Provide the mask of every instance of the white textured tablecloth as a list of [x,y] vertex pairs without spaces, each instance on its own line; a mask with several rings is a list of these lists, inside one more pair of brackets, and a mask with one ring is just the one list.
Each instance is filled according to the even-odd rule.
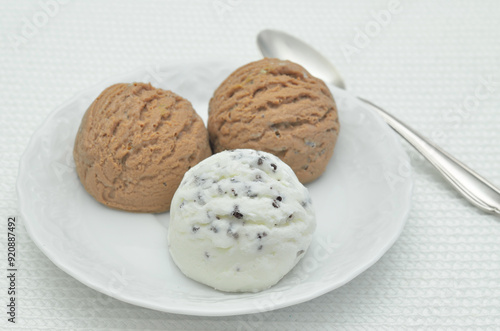
[[[500,218],[478,211],[446,184],[433,168],[408,147],[415,173],[415,184],[412,210],[402,236],[379,262],[345,286],[306,303],[262,314],[212,318],[170,314],[133,306],[113,299],[103,300],[101,294],[83,285],[60,270],[40,252],[20,224],[17,228],[18,275],[17,280],[17,321],[15,325],[7,322],[7,216],[19,215],[15,185],[19,160],[32,134],[50,111],[76,93],[112,75],[129,71],[137,67],[180,59],[198,60],[224,58],[251,61],[260,58],[254,38],[261,29],[274,28],[284,30],[310,42],[332,60],[345,77],[351,90],[382,105],[492,181],[500,187],[500,3],[496,1],[399,1],[337,1],[244,1],[240,0],[158,1],[8,1],[0,2],[0,215],[0,267],[0,328],[33,330],[84,329],[107,330],[142,329],[284,329],[288,330],[351,329],[387,329],[416,328],[448,329],[469,328],[500,329]],[[377,26],[375,19],[380,10],[392,10],[391,16],[378,17],[386,21]]]

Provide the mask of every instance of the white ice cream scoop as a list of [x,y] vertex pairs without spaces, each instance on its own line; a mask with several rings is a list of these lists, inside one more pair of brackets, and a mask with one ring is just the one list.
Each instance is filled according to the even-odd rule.
[[257,292],[268,288],[275,284],[292,269],[305,254],[311,242],[316,223],[309,192],[299,181],[291,168],[274,155],[268,153],[247,149],[240,149],[218,153],[202,161],[186,173],[172,201],[168,237],[170,253],[175,263],[185,275],[197,281],[222,291],[239,292]]

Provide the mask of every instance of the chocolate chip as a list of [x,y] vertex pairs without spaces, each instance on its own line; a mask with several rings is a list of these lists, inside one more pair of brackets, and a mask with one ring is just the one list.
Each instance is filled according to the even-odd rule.
[[280,207],[278,203],[277,204],[276,199],[275,201],[274,199],[272,204],[274,208],[279,208]]
[[281,202],[282,200],[282,198],[283,197],[279,196],[275,199]]
[[230,229],[227,230],[227,235],[230,236],[232,236],[234,239],[238,239],[239,238],[239,234],[236,232],[232,232],[232,230]]
[[179,208],[182,208],[184,205],[184,200],[179,206]]
[[262,239],[262,238],[267,236],[267,233],[265,232],[261,232],[263,233],[257,233],[257,237],[259,240]]
[[273,163],[271,163],[271,168],[272,166],[274,173],[276,171],[277,167],[277,165]]
[[243,215],[239,210],[239,209],[238,205],[235,205],[233,210],[232,215],[238,219],[240,219],[244,216]]
[[215,233],[218,233],[218,229],[214,226],[211,226],[210,229],[212,231]]
[[297,257],[304,253],[304,250],[299,250],[297,253],[296,257],[297,255]]
[[294,215],[292,214],[290,214],[288,218],[290,219],[293,218]]
[[262,157],[260,157],[257,162],[258,165],[262,165],[263,163],[264,158]]
[[232,188],[231,191],[235,197],[238,196],[238,195],[235,190],[236,189]]
[[201,192],[198,192],[197,197],[198,204],[203,205],[205,205],[206,204],[202,195],[201,196]]
[[220,220],[220,216],[217,215],[216,218],[218,220]]
[[192,232],[195,233],[201,228],[198,226],[193,226],[192,228]]
[[204,254],[207,259],[210,257],[209,253],[205,251]]
[[261,181],[262,180],[262,176],[259,174],[258,173],[255,177],[256,181]]

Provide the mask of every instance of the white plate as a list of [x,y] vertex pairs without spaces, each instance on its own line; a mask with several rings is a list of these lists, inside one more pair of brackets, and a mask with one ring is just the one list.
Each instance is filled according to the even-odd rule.
[[118,82],[151,82],[154,86],[172,90],[191,101],[194,107],[206,122],[208,101],[215,89],[226,76],[241,64],[214,62],[197,63],[176,63],[163,66],[144,68],[120,77],[115,77],[79,94],[54,111],[34,134],[21,160],[17,186],[22,218],[30,236],[38,246],[58,267],[88,286],[117,299],[137,305],[167,312],[197,315],[232,315],[267,311],[307,301],[341,286],[351,280],[376,262],[391,246],[401,233],[410,209],[412,185],[412,174],[408,158],[395,135],[369,107],[343,91],[331,88],[338,104],[341,130],[334,155],[322,177],[309,185],[317,216],[318,227],[309,251],[300,263],[273,288],[259,293],[230,294],[217,291],[186,278],[174,265],[168,253],[166,236],[169,214],[142,214],[122,212],[104,207],[87,194],[78,180],[72,156],[75,135],[84,112],[93,100],[105,87]]

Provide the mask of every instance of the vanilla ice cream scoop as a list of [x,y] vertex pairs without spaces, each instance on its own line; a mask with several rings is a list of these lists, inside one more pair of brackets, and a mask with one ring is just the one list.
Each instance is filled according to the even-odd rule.
[[185,275],[199,282],[223,291],[236,292],[258,292],[274,285],[293,268],[304,255],[310,244],[316,226],[315,217],[308,190],[301,184],[290,167],[272,154],[248,149],[240,149],[218,153],[197,164],[186,173],[172,200],[168,233],[169,249],[175,263]]

